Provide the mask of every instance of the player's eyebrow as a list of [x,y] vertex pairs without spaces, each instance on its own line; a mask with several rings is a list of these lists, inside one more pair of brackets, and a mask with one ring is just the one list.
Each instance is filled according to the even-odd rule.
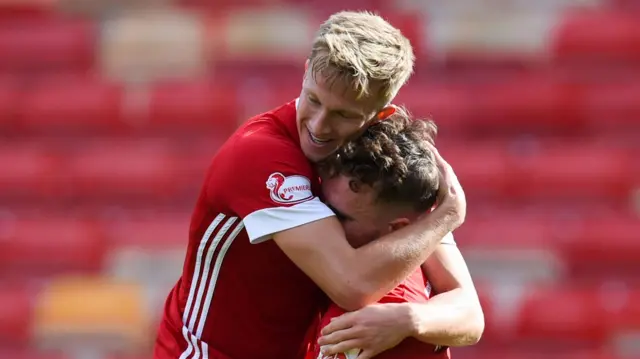
[[353,220],[353,218],[336,209],[335,207],[328,203],[325,203],[334,213],[338,219],[349,220]]

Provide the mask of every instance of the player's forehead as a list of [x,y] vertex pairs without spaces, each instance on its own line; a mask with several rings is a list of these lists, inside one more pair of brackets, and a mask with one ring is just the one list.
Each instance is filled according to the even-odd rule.
[[303,85],[303,90],[306,94],[316,97],[326,107],[331,110],[340,111],[347,111],[364,116],[368,116],[377,110],[378,99],[372,96],[360,96],[358,92],[354,88],[352,83],[340,77],[326,76],[320,72],[313,72],[309,70],[304,78]]

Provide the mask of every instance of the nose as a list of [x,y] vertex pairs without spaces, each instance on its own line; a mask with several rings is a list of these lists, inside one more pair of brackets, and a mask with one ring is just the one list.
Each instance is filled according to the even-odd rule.
[[309,130],[316,136],[328,136],[331,132],[331,128],[328,117],[326,111],[318,111],[309,119],[308,124]]

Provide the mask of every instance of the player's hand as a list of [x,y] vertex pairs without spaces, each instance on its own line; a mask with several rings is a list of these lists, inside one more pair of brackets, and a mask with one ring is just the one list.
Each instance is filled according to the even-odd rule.
[[322,352],[326,356],[342,353],[355,349],[361,349],[358,359],[369,359],[382,352],[398,345],[401,341],[410,336],[412,332],[411,312],[403,304],[374,304],[353,312],[347,313],[335,318],[326,326],[322,330],[318,343],[322,348]]
[[442,157],[434,146],[430,146],[434,154],[436,160],[436,164],[439,170],[439,187],[437,201],[438,207],[435,209],[444,212],[451,221],[452,228],[450,230],[452,231],[464,223],[466,216],[466,209],[467,205],[465,193],[451,165]]

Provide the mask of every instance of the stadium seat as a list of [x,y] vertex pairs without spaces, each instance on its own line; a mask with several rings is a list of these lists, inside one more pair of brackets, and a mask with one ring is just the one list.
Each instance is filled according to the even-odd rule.
[[51,78],[45,78],[27,89],[19,113],[23,126],[29,131],[43,133],[50,131],[56,131],[66,133],[81,133],[89,131],[105,131],[118,127],[121,113],[121,96],[120,89],[115,85],[96,78],[90,78],[70,76],[62,76]]
[[[2,289],[0,292],[0,348],[16,348],[25,347],[28,345],[31,333],[31,329],[33,305],[37,291],[28,285],[19,285],[2,282]],[[2,352],[0,349],[0,357],[3,357]]]
[[171,152],[163,142],[159,143],[130,142],[97,141],[73,152],[63,165],[64,171],[68,175],[67,182],[73,197],[87,200],[108,199],[112,197],[130,201],[135,201],[153,196],[170,197],[175,193],[179,175]]
[[[637,20],[637,15],[633,13],[601,10],[591,11],[574,11],[566,13],[554,36],[553,50],[557,59],[561,61],[611,61],[635,63],[640,59],[640,24]],[[596,27],[599,31],[593,31]]]
[[639,183],[638,171],[631,160],[633,151],[593,145],[587,142],[565,141],[560,145],[554,145],[543,142],[529,146],[509,146],[507,142],[471,143],[462,144],[453,142],[445,144],[441,151],[452,165],[465,185],[469,196],[484,198],[497,196],[514,199],[532,200],[553,199],[615,198],[619,200],[627,200]]
[[4,0],[0,2],[0,19],[7,20],[15,19],[17,17],[34,19],[32,18],[46,18],[52,16],[55,12],[55,7],[58,3],[58,1],[44,0]]
[[465,224],[456,231],[456,235],[464,239],[459,244],[462,248],[469,249],[475,248],[499,252],[501,250],[532,250],[553,249],[556,244],[552,241],[553,225],[549,218],[527,216],[525,215],[512,214],[502,216],[500,221],[495,218],[487,217],[471,216]]
[[433,119],[438,125],[452,132],[457,131],[464,131],[463,125],[465,120],[471,114],[467,98],[468,96],[461,86],[456,86],[436,83],[432,84],[426,84],[411,82],[406,87],[402,89],[394,103],[406,105],[416,117],[427,117]]
[[116,282],[97,277],[59,277],[52,281],[46,289],[37,299],[35,308],[34,333],[37,345],[46,348],[66,348],[67,350],[75,348],[111,350],[138,350],[149,341],[151,327],[144,294],[141,287],[134,283]]
[[627,78],[619,80],[618,82],[610,81],[603,83],[597,83],[587,87],[582,91],[579,108],[582,114],[591,126],[591,127],[599,132],[605,129],[612,129],[619,128],[623,129],[633,126],[638,129],[640,114],[640,104],[637,100],[640,96],[640,76],[630,74]]
[[[478,145],[472,145],[452,144],[441,149],[442,154],[456,170],[456,172],[462,182],[469,196],[474,197],[489,198],[497,196],[502,196],[509,189],[511,180],[512,166],[510,158],[504,147],[498,144]],[[468,150],[473,147],[473,151]]]
[[603,197],[628,198],[635,184],[630,172],[630,161],[627,153],[610,148],[592,147],[585,143],[584,147],[577,144],[561,146],[554,148],[544,148],[531,156],[519,156],[516,162],[519,175],[511,178],[517,186],[512,186],[510,192],[515,195],[531,198],[538,198],[546,196],[557,198]]
[[132,247],[150,251],[165,249],[181,248],[185,246],[188,240],[190,220],[190,215],[188,214],[160,214],[145,218],[133,218],[106,222],[104,226],[105,232],[112,248]]
[[105,250],[103,242],[93,223],[65,218],[46,217],[42,218],[11,220],[10,219],[0,222],[2,229],[0,233],[0,272],[12,277],[23,278],[50,276],[62,272],[95,271],[101,269],[103,255]]
[[542,74],[533,73],[530,75],[520,76],[507,80],[499,80],[495,83],[483,84],[471,87],[474,95],[467,98],[469,102],[471,109],[468,125],[487,129],[514,130],[522,131],[543,129],[557,131],[574,130],[580,118],[575,115],[575,107],[570,89],[565,86],[556,79],[547,77]]
[[94,37],[96,32],[95,25],[88,21],[50,18],[46,19],[37,18],[31,19],[10,19],[3,20],[0,26],[0,51],[3,55],[0,59],[0,71],[31,71],[35,70],[42,71],[46,70],[53,71],[87,71],[94,62]]
[[16,105],[19,96],[17,87],[15,83],[9,79],[0,78],[0,129],[5,130],[10,129],[15,123],[17,110]]
[[27,144],[16,141],[8,141],[0,145],[0,168],[4,169],[0,173],[0,198],[12,198],[49,196],[53,194],[56,188],[57,184],[58,159],[54,153],[48,152],[46,147],[35,144]]
[[45,351],[29,349],[12,350],[10,349],[0,348],[0,357],[4,358],[19,359],[74,359],[68,355],[67,355],[60,350],[54,351]]
[[546,290],[542,288],[534,289],[524,298],[518,317],[517,332],[519,336],[536,340],[560,338],[568,343],[576,341],[584,341],[603,342],[607,340],[612,328],[607,311],[603,306],[610,294],[601,293],[590,289],[582,290],[559,287]]
[[236,95],[235,89],[228,83],[182,81],[166,82],[157,83],[151,90],[150,121],[149,126],[153,129],[168,129],[172,131],[186,131],[196,132],[207,130],[221,136],[230,134],[238,127],[239,121],[238,115],[240,110]]
[[607,217],[601,216],[590,218],[570,227],[563,233],[556,233],[560,239],[558,245],[562,247],[567,260],[571,263],[588,265],[596,262],[606,267],[611,266],[622,269],[635,264],[640,256],[640,241],[638,241],[638,234],[640,230],[640,222],[636,217],[619,215]]

